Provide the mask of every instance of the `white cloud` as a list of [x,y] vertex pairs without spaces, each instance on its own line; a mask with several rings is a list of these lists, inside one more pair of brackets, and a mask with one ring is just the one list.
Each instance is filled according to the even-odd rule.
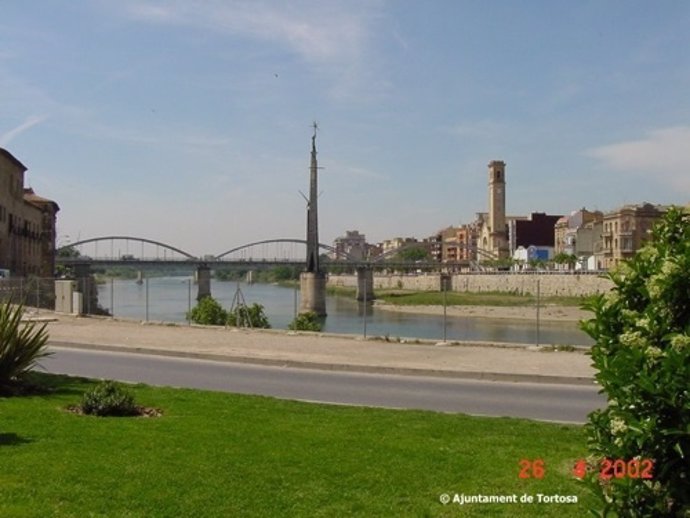
[[677,126],[650,131],[644,138],[607,145],[587,150],[586,155],[599,160],[603,167],[626,173],[642,173],[653,175],[655,179],[685,192],[690,192],[690,176],[686,170],[690,161],[690,126]]
[[367,19],[367,8],[373,3],[337,3],[240,1],[210,0],[202,4],[186,1],[154,1],[142,2],[138,0],[124,4],[128,14],[136,19],[153,23],[188,25],[282,43],[305,58],[314,61],[338,61],[354,59],[360,54],[368,36]]
[[23,133],[33,127],[44,122],[47,118],[47,116],[40,116],[32,115],[26,119],[18,126],[0,135],[0,146],[6,146],[15,138],[19,135]]
[[123,4],[127,14],[134,19],[150,23],[193,27],[275,44],[298,56],[320,72],[325,72],[333,84],[329,94],[339,100],[363,100],[378,99],[391,89],[388,81],[380,79],[380,70],[371,51],[371,40],[375,32],[374,24],[378,19],[379,1],[311,2],[296,0],[286,2],[209,0],[201,4],[186,0],[168,1],[150,0],[146,2],[136,0]]

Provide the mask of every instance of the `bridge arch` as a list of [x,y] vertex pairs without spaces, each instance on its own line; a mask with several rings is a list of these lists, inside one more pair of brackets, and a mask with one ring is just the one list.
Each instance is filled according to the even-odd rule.
[[79,246],[85,244],[105,241],[120,240],[124,240],[150,244],[172,251],[184,256],[189,259],[197,260],[198,258],[189,253],[171,245],[157,241],[145,238],[130,236],[101,236],[103,237],[98,237],[82,240],[59,247],[56,251],[58,252],[61,250]]
[[[288,243],[307,244],[307,240],[299,239],[283,238],[281,239],[272,239],[259,241],[242,245],[231,249],[216,256],[214,260],[220,260],[224,257],[232,253],[255,246],[266,244],[279,243]],[[349,261],[354,261],[357,259],[346,253],[347,252],[337,251],[334,247],[325,244],[319,243],[319,248],[334,253],[338,257],[342,257]]]

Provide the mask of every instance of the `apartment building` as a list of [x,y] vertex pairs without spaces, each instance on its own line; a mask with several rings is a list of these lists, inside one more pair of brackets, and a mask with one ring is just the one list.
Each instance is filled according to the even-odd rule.
[[608,269],[614,267],[624,260],[632,258],[635,254],[649,238],[651,229],[654,224],[667,210],[668,206],[656,205],[646,203],[625,205],[603,215],[601,237],[595,245],[594,254],[598,269]]
[[355,260],[362,260],[368,256],[368,246],[366,242],[366,237],[357,230],[347,230],[344,236],[339,237],[334,240],[335,255],[344,254]]
[[556,223],[554,229],[554,252],[556,255],[562,253],[578,256],[589,256],[593,254],[593,239],[586,234],[591,233],[594,226],[589,224],[597,221],[601,222],[603,219],[603,213],[599,211],[589,211],[584,208],[572,212],[567,216],[560,218]]
[[476,251],[479,239],[480,229],[474,224],[470,223],[459,226],[456,231],[457,253],[457,261],[476,261],[477,257],[477,253]]
[[440,263],[442,262],[455,261],[457,256],[457,227],[450,226],[440,230],[428,238],[429,250],[432,260]]
[[24,175],[27,168],[7,150],[0,148],[0,270],[9,271],[11,276],[18,277],[33,275],[44,277],[53,277],[55,264],[56,215],[60,207],[53,201],[39,196],[30,188],[24,187]]
[[430,248],[430,254],[435,261],[444,263],[455,262],[476,261],[477,257],[477,245],[480,231],[476,224],[466,224],[456,227],[451,226],[441,230],[429,238]]

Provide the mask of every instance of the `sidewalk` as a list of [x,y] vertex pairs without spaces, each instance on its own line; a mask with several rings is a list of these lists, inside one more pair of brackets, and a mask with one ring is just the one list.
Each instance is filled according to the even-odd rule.
[[510,381],[580,384],[592,385],[594,372],[591,366],[591,360],[583,351],[567,352],[544,351],[522,345],[500,344],[471,344],[397,343],[352,336],[288,332],[284,330],[254,330],[146,323],[98,318],[78,317],[41,312],[39,319],[48,321],[49,344],[55,346],[110,350],[125,350],[135,352],[285,366],[339,370],[423,375]]

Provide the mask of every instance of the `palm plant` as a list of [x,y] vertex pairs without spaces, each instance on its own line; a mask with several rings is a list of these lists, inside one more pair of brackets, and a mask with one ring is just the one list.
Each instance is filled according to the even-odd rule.
[[35,366],[38,360],[50,354],[45,349],[48,338],[45,323],[39,326],[34,322],[22,322],[23,309],[22,305],[14,305],[9,302],[0,304],[0,387],[5,387],[21,379]]

